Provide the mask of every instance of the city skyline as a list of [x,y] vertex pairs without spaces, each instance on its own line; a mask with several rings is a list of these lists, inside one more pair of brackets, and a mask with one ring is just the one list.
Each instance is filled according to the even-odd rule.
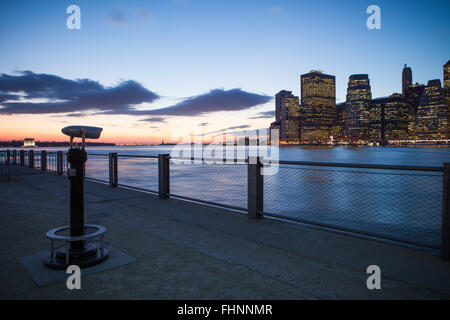
[[336,104],[336,79],[334,75],[326,74],[322,71],[313,70],[300,76],[300,84],[301,100],[290,91],[282,90],[275,95],[275,121],[270,124],[269,130],[276,129],[280,131],[279,137],[282,144],[297,144],[312,143],[327,144],[335,142],[344,143],[380,143],[384,145],[391,141],[436,140],[450,142],[450,59],[442,67],[442,83],[440,78],[428,80],[426,84],[413,83],[413,70],[405,64],[402,73],[401,81],[402,93],[393,92],[387,96],[373,98],[369,74],[353,74],[349,76],[346,101],[342,103]]
[[[323,69],[336,77],[336,104],[344,102],[347,91],[346,80],[350,74],[367,73],[371,80],[373,97],[383,97],[395,92],[403,92],[398,72],[405,63],[414,68],[413,83],[440,78],[441,68],[435,61],[446,61],[450,45],[441,39],[448,38],[450,25],[445,16],[449,3],[442,1],[430,6],[417,1],[379,2],[382,14],[382,30],[369,30],[366,26],[368,4],[359,0],[339,4],[329,1],[320,1],[314,4],[290,1],[276,1],[211,3],[191,0],[148,3],[143,1],[110,4],[79,1],[82,17],[81,30],[67,30],[66,25],[66,8],[73,3],[69,1],[34,3],[26,0],[24,8],[17,2],[1,2],[0,26],[9,32],[0,32],[2,55],[0,66],[1,77],[25,75],[16,72],[29,70],[31,76],[48,75],[63,82],[85,79],[101,86],[99,92],[134,89],[141,99],[127,101],[126,106],[141,111],[159,110],[147,113],[111,110],[103,114],[97,110],[72,110],[68,112],[0,115],[0,140],[31,138],[39,140],[64,140],[59,130],[67,124],[97,125],[106,128],[101,141],[124,143],[158,143],[163,139],[170,141],[173,128],[187,128],[192,123],[202,124],[207,133],[235,127],[254,129],[267,128],[273,113],[273,97],[282,87],[299,97],[298,76],[314,69]],[[62,97],[39,97],[45,101]],[[275,49],[285,45],[287,50]],[[200,110],[195,106],[204,103]]]

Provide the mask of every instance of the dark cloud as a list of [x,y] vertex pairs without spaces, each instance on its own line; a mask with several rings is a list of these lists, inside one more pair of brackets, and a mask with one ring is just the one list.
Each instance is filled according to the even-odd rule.
[[234,131],[233,134],[235,136],[242,137],[247,136],[251,138],[256,138],[257,134],[258,135],[261,137],[262,135],[266,135],[268,130],[267,128],[258,128],[260,129],[255,128],[254,129],[246,130],[242,130]]
[[89,115],[85,113],[70,113],[68,114],[63,114],[53,115],[50,117],[85,117]]
[[141,121],[153,123],[159,123],[166,122],[166,118],[160,117],[151,117],[153,118],[149,118],[140,120]]
[[20,95],[13,94],[9,94],[0,92],[0,103],[1,103],[8,100],[18,100],[20,99]]
[[251,128],[251,126],[247,125],[241,125],[237,126],[234,126],[226,128],[225,128],[218,130],[208,132],[203,134],[204,135],[210,135],[214,134],[223,133],[227,131],[230,131],[238,129],[244,129]]
[[250,119],[254,119],[269,118],[274,118],[275,116],[275,111],[273,110],[268,111],[260,112],[254,116],[248,118]]
[[[140,104],[144,102],[152,102],[160,98],[157,94],[144,88],[140,83],[131,80],[122,82],[115,86],[111,87],[105,87],[98,82],[87,79],[69,80],[55,75],[45,74],[36,74],[30,71],[22,71],[17,76],[4,74],[0,74],[0,102],[3,108],[0,109],[0,114],[34,114],[57,113],[75,113],[90,110],[100,110],[126,114],[131,111],[135,111],[133,105]],[[22,94],[24,99],[33,99],[37,98],[50,100],[46,102],[21,102],[18,94]]]
[[[52,113],[67,114],[75,116],[90,111],[94,111],[94,115],[99,114],[149,116],[195,116],[222,111],[238,111],[248,109],[269,102],[273,97],[244,91],[238,88],[229,90],[215,89],[203,94],[187,98],[176,104],[168,107],[150,110],[138,110],[133,107],[143,103],[150,103],[160,98],[159,95],[145,88],[135,80],[124,81],[115,86],[105,87],[98,82],[88,79],[72,80],[49,74],[37,74],[30,71],[23,71],[16,75],[0,74],[0,114],[47,114]],[[22,101],[30,99],[42,99],[46,102]],[[144,119],[143,121],[156,122],[157,120]],[[160,117],[153,117],[149,119],[157,119]]]
[[230,130],[241,129],[250,128],[250,126],[248,125],[238,125],[240,126],[235,126],[229,127],[223,130]]
[[84,117],[88,116],[88,114],[82,113],[69,113],[71,114],[67,114],[63,116],[76,117]]
[[[223,111],[238,111],[246,109],[269,102],[272,98],[272,97],[244,91],[237,88],[232,90],[215,89],[205,94],[190,97],[177,104],[167,107],[158,109],[143,111],[131,111],[132,114],[149,115],[184,116],[196,116],[208,113]],[[109,114],[113,112],[105,112]]]

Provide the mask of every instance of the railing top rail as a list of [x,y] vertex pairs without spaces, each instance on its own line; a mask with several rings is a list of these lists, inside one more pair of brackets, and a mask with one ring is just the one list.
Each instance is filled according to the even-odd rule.
[[327,167],[340,167],[351,168],[374,169],[396,170],[415,171],[424,171],[443,172],[443,167],[431,166],[416,166],[394,165],[386,165],[366,164],[344,163],[321,162],[299,161],[283,161],[281,160],[277,163],[281,164],[290,165],[312,166]]
[[170,157],[171,160],[184,160],[193,161],[191,160],[198,161],[223,161],[225,158],[225,163],[226,161],[230,162],[237,161],[237,163],[241,163],[248,162],[248,159],[236,158],[230,159],[221,157],[213,158],[208,158],[190,157]]
[[148,155],[129,155],[117,154],[118,157],[131,158],[143,158],[158,159],[158,156]]
[[[119,154],[118,152],[117,156],[119,157],[128,158],[144,158],[157,159],[158,157],[159,156],[145,155],[133,155]],[[105,154],[93,153],[89,153],[88,151],[88,155],[93,156],[100,156],[109,157],[109,153]]]

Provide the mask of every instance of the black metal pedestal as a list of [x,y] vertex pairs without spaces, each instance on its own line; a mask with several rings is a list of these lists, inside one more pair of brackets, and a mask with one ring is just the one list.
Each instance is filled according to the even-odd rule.
[[85,165],[87,158],[87,154],[84,149],[70,148],[67,154],[67,159],[70,164],[70,168],[68,172],[70,183],[70,238],[76,241],[66,241],[66,245],[60,248],[53,255],[53,247],[51,254],[44,259],[44,265],[51,268],[59,269],[63,269],[70,265],[78,265],[80,268],[95,265],[107,259],[109,254],[107,250],[102,248],[102,252],[95,246],[80,238],[84,238],[85,234],[84,213],[84,187]]

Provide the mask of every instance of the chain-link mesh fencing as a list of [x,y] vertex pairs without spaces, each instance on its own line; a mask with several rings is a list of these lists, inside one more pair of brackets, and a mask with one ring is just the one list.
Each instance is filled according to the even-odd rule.
[[109,156],[106,154],[102,155],[102,154],[88,154],[88,158],[85,164],[85,174],[86,178],[87,178],[107,183],[109,182]]
[[216,163],[212,164],[203,162],[200,163],[187,160],[170,159],[170,191],[171,195],[179,196],[201,201],[213,203],[239,209],[245,209],[247,206],[247,165],[239,163]]
[[154,192],[158,192],[158,161],[157,157],[142,157],[138,158],[130,157],[126,157],[118,156],[118,179],[119,185],[143,189]]
[[321,168],[309,166],[280,165],[278,173],[272,176],[264,176],[264,212],[285,218],[349,231],[438,248],[441,241],[442,205],[442,172],[434,172],[341,168]]

